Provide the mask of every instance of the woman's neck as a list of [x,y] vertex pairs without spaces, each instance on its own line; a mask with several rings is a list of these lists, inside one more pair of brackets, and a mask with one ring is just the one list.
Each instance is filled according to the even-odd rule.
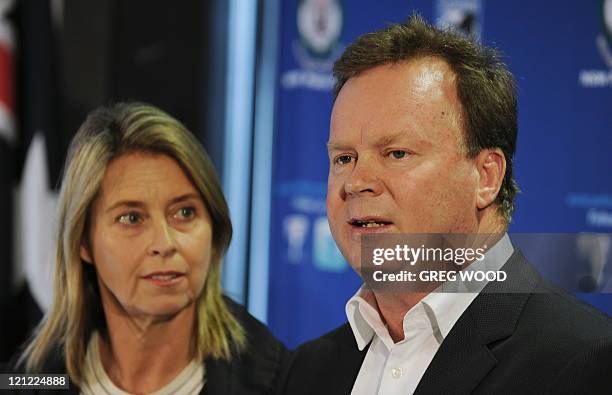
[[105,370],[109,377],[117,386],[125,391],[136,394],[153,392],[161,388],[170,382],[189,364],[193,357],[193,346],[192,341],[195,328],[195,303],[191,305],[172,316],[162,319],[154,319],[150,317],[133,317],[117,306],[105,308],[105,315],[108,329],[105,336],[100,336],[100,357]]

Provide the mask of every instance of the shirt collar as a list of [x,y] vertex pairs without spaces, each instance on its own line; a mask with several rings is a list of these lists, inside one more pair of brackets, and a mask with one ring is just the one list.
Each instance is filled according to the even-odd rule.
[[358,346],[359,350],[363,350],[372,339],[375,333],[375,328],[382,332],[384,325],[381,318],[375,301],[366,301],[370,295],[373,296],[369,290],[362,286],[358,290],[354,296],[350,298],[346,305],[345,309],[348,321],[353,333]]
[[[487,283],[480,282],[472,284],[459,284],[460,289],[446,289],[444,284],[440,285],[439,289],[430,293],[406,313],[403,324],[405,339],[409,339],[410,333],[417,329],[423,329],[424,316],[426,318],[427,326],[431,331],[440,344],[448,334],[456,322],[486,284]],[[386,326],[381,318],[376,302],[371,291],[362,286],[347,303],[345,309],[348,321],[358,346],[359,350],[363,350],[371,341],[375,333],[389,348],[393,344]],[[514,249],[507,233],[484,254],[484,259],[480,261],[475,261],[463,270],[499,270],[512,254]]]

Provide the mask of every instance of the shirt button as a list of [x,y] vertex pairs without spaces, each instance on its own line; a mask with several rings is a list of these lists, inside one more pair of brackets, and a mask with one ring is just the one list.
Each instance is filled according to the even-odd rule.
[[402,375],[402,369],[400,368],[393,368],[392,367],[391,372],[392,377],[396,379],[401,377]]

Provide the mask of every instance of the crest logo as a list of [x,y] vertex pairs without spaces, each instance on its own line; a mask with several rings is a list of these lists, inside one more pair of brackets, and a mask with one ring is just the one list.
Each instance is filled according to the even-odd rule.
[[317,57],[326,57],[335,47],[341,33],[343,15],[342,10],[337,0],[302,0],[298,6],[297,17],[297,27],[304,47],[313,55]]
[[297,9],[296,21],[299,37],[292,41],[291,48],[298,67],[283,73],[281,79],[282,86],[287,89],[303,88],[311,90],[324,91],[330,91],[333,87],[335,82],[332,75],[333,62],[340,56],[344,46],[340,41],[343,23],[343,11],[340,0],[300,0]]

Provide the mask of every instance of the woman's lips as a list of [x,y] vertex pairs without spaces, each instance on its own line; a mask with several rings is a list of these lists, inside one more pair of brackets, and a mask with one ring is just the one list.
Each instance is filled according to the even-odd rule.
[[178,272],[155,272],[142,277],[143,279],[160,286],[171,286],[176,284],[183,280],[186,274]]

